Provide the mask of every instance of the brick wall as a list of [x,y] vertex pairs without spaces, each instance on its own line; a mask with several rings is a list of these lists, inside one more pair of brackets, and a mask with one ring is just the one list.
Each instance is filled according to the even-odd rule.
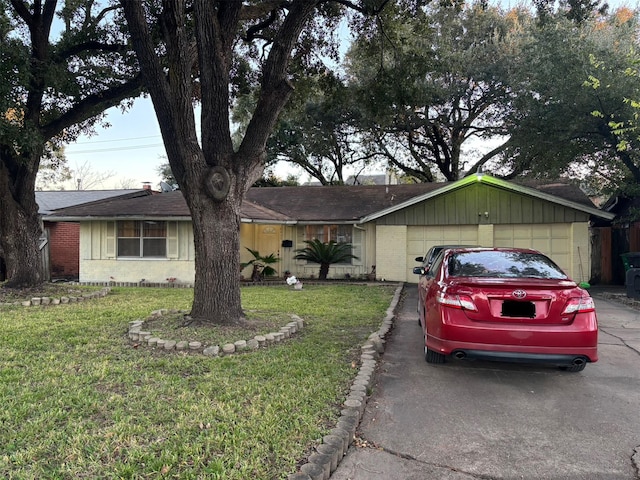
[[45,226],[49,231],[49,244],[51,271],[52,278],[79,278],[79,223],[55,222],[45,222]]

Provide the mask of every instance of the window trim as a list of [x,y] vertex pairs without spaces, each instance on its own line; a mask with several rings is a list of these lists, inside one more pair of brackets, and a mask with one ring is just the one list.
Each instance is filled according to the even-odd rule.
[[[120,260],[164,260],[168,259],[168,241],[169,243],[168,226],[169,222],[164,220],[117,220],[115,227],[115,236],[116,258]],[[161,255],[144,255],[144,248],[145,240],[160,240],[164,238],[164,253]],[[139,255],[120,255],[120,240],[130,240],[137,239],[139,242]],[[152,222],[163,226],[164,233],[164,237],[144,237],[144,231],[145,223]],[[120,226],[125,222],[134,222],[139,233],[138,236],[122,237],[119,235],[120,231]]]

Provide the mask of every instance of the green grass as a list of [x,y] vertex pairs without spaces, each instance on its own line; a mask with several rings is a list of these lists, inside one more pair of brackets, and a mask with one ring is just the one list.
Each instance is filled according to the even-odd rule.
[[286,287],[251,287],[242,290],[243,306],[251,318],[277,322],[293,312],[305,319],[305,329],[287,341],[265,349],[222,358],[159,351],[148,347],[136,348],[125,338],[129,320],[147,317],[151,311],[162,308],[188,309],[192,298],[191,289],[116,288],[107,297],[77,304],[45,307],[0,307],[0,402],[0,478],[13,479],[171,479],[285,479],[309,453],[311,448],[335,423],[350,384],[357,371],[351,364],[368,335],[379,328],[394,291],[390,286],[327,285],[306,287],[298,292]]

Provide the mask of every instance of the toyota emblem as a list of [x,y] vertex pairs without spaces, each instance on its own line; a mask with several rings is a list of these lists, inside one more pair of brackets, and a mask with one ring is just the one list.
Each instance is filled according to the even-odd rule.
[[522,299],[526,297],[526,293],[524,290],[520,289],[516,290],[515,289],[512,293],[512,296],[518,299]]

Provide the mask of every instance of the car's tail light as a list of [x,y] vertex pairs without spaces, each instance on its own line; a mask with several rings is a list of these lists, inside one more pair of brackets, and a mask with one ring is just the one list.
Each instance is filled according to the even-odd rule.
[[470,295],[462,294],[452,294],[444,292],[439,295],[437,299],[438,303],[454,308],[456,308],[473,311],[477,311],[477,308]]
[[592,297],[576,297],[569,299],[563,311],[563,314],[583,313],[587,312],[591,312],[595,310],[595,305]]

